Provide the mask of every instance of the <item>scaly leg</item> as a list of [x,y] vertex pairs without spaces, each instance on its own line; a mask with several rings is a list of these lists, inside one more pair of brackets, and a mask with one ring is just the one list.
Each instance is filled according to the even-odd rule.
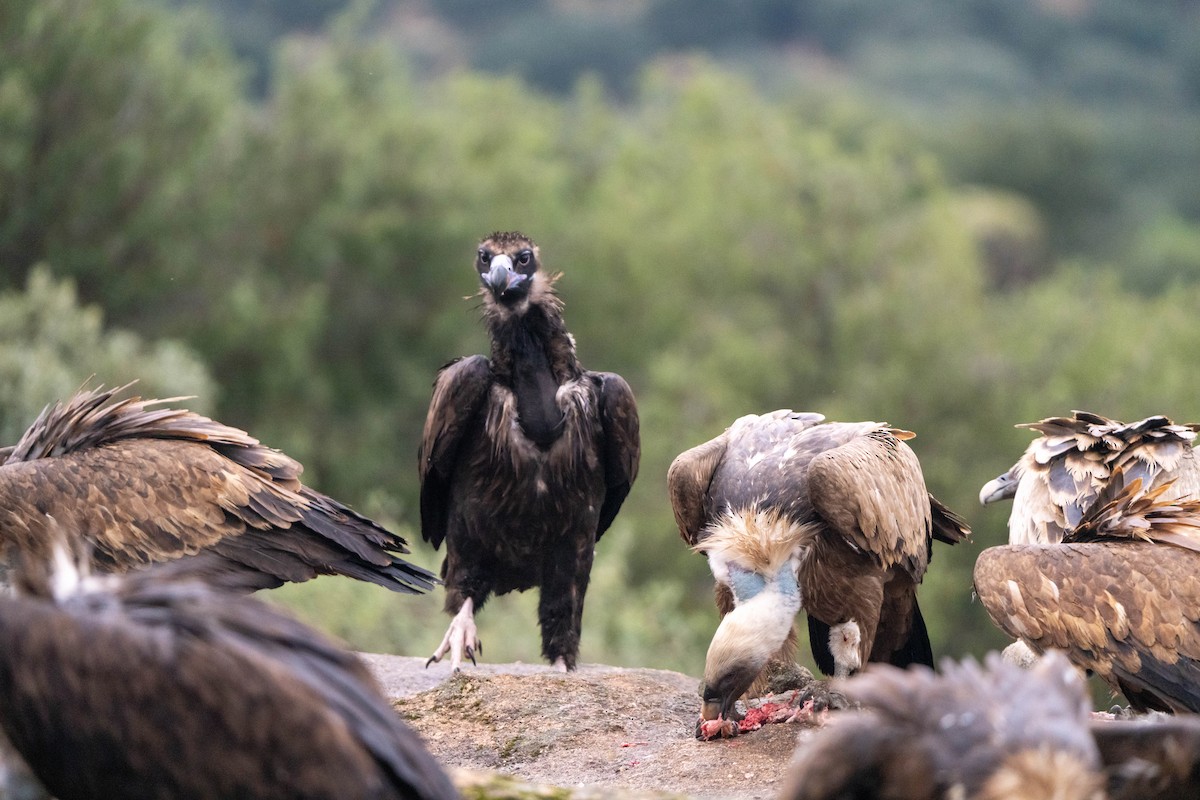
[[470,659],[473,665],[477,664],[475,658],[476,653],[482,655],[482,647],[478,637],[473,617],[474,604],[472,599],[469,597],[464,600],[460,609],[453,619],[441,643],[426,663],[426,668],[432,663],[439,662],[448,651],[451,655],[451,664],[453,671],[459,671],[463,655]]

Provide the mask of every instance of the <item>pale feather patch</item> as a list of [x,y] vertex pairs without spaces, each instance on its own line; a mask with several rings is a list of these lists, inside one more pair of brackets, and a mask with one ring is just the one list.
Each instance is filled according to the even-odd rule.
[[745,568],[768,576],[776,574],[787,565],[793,568],[802,548],[816,534],[816,525],[800,523],[772,509],[764,509],[754,506],[740,511],[726,511],[710,524],[693,549],[721,562],[734,562]]

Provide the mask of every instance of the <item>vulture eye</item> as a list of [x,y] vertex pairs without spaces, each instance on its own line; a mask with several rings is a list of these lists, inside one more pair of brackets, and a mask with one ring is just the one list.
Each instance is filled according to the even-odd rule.
[[516,262],[521,266],[527,266],[531,262],[532,256],[532,252],[526,249],[517,254]]
[[480,249],[478,252],[478,260],[481,265],[487,265],[490,261],[490,256],[489,252],[485,249]]

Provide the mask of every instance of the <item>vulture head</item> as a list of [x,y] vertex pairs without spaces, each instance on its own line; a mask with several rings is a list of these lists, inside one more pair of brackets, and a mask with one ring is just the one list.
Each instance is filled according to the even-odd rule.
[[515,314],[522,314],[530,302],[549,290],[552,280],[540,271],[539,247],[521,232],[494,232],[479,243],[475,266],[479,274],[485,303],[489,308]]
[[714,577],[732,591],[735,607],[721,620],[708,649],[701,692],[703,700],[701,721],[738,719],[734,704],[746,692],[772,656],[778,653],[788,636],[801,603],[797,573],[806,538],[812,534],[809,527],[792,521],[775,511],[753,510],[726,514],[715,523],[711,533],[696,545],[696,549],[706,553]]

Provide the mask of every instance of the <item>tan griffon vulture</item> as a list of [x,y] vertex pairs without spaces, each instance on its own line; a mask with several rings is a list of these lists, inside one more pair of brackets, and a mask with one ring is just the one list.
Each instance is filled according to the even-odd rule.
[[52,573],[34,559],[15,575],[19,592],[0,594],[0,728],[40,782],[59,800],[108,800],[112,798],[159,798],[163,800],[332,800],[336,798],[449,800],[459,795],[417,736],[399,719],[359,659],[283,613],[248,597],[215,589],[186,575],[193,562],[177,562],[123,575],[85,576],[59,548]]
[[185,557],[197,560],[190,569],[228,587],[249,591],[309,579],[318,575],[339,574],[409,593],[428,591],[436,580],[429,572],[398,557],[408,551],[404,539],[300,482],[301,465],[280,451],[265,447],[246,433],[182,409],[155,408],[166,400],[112,399],[119,389],[80,392],[67,402],[47,408],[6,456],[0,467],[0,550],[47,558],[51,539],[48,530],[55,525],[86,542],[97,571],[120,571]]
[[1129,424],[1077,410],[1071,417],[1056,417],[1017,426],[1038,431],[1043,435],[1033,440],[1020,460],[1008,471],[982,487],[979,498],[984,505],[1004,499],[1014,500],[1009,523],[1009,544],[1060,542],[1066,532],[1077,526],[1116,472],[1124,485],[1138,479],[1146,490],[1172,483],[1163,500],[1200,496],[1200,464],[1192,448],[1200,424],[1177,425],[1160,415]]
[[734,719],[736,703],[772,657],[794,662],[794,615],[803,606],[808,616],[810,642],[816,663],[826,674],[849,675],[869,661],[933,664],[930,643],[916,600],[916,589],[926,570],[934,537],[954,544],[970,534],[964,523],[929,495],[915,453],[902,441],[913,435],[876,422],[822,423],[823,416],[781,410],[766,415],[741,417],[719,436],[676,457],[668,472],[669,493],[681,535],[688,544],[706,554],[716,581],[717,604],[723,618],[711,642],[704,671],[703,720]]
[[974,572],[975,589],[993,621],[1010,636],[1020,639],[1037,654],[1052,648],[1063,650],[1076,665],[1100,676],[1115,690],[1123,692],[1135,710],[1200,711],[1200,500],[1170,500],[1176,489],[1168,483],[1143,493],[1140,477],[1130,482],[1117,473],[1108,487],[1100,493],[1074,529],[1065,532],[1059,544],[1012,544],[983,551],[977,560]]

